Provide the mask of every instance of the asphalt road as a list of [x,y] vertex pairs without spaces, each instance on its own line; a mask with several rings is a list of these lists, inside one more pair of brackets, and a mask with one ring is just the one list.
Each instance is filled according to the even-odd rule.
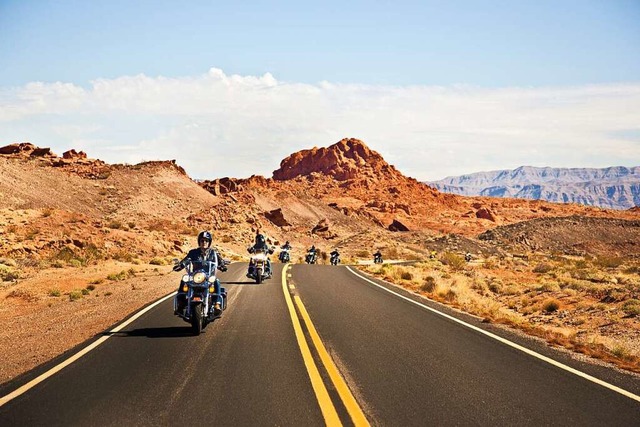
[[[312,426],[325,424],[327,406],[332,406],[343,424],[352,424],[351,413],[339,394],[340,386],[332,383],[318,346],[310,345],[312,357],[330,400],[319,398],[317,383],[313,385],[308,360],[304,360],[292,319],[302,317],[300,305],[291,316],[288,296],[299,297],[323,343],[367,419],[373,425],[640,425],[640,402],[557,367],[392,294],[359,277],[345,267],[294,265],[289,272],[288,287],[281,284],[281,264],[275,264],[274,278],[258,286],[244,277],[246,264],[233,264],[221,277],[229,291],[228,310],[197,337],[191,335],[189,325],[173,315],[170,299],[141,316],[88,354],[0,407],[0,426],[96,426],[201,424],[238,426],[251,425]],[[601,367],[582,364],[544,346],[517,337],[467,316],[452,313],[457,317],[504,336],[636,394],[640,394],[640,379]],[[26,382],[62,360],[41,367],[17,381]],[[0,398],[20,385],[15,382],[0,387]],[[310,326],[302,322],[302,334],[311,342]]]

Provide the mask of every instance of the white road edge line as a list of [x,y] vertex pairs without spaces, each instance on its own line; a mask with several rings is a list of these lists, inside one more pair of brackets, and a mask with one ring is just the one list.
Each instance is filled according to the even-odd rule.
[[391,290],[357,273],[348,266],[346,268],[352,273],[358,277],[396,296],[419,306],[423,308],[485,335],[509,346],[564,370],[623,395],[633,400],[640,402],[640,396],[623,389],[566,365],[506,339],[480,328],[437,310]]
[[8,402],[24,393],[38,384],[52,376],[64,368],[96,348],[110,338],[112,334],[118,332],[150,310],[173,296],[178,292],[173,292],[143,309],[118,326],[107,332],[108,335],[103,336],[75,354],[59,364],[22,386],[10,393],[0,398],[0,407]]

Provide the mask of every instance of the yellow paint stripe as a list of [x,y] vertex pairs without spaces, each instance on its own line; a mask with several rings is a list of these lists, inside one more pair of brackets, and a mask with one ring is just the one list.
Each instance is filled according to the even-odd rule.
[[313,389],[317,399],[326,424],[328,426],[342,426],[336,410],[325,386],[322,380],[318,369],[314,362],[308,345],[305,339],[300,322],[296,314],[295,309],[287,288],[286,281],[286,268],[283,268],[282,279],[282,287],[286,302],[291,318],[298,344],[302,354],[305,365],[311,381]]
[[[22,386],[10,393],[0,398],[0,407],[8,402],[24,393],[38,384],[52,376],[64,368],[82,357],[103,343],[112,336],[110,335],[105,335],[69,358]],[[126,321],[110,331],[109,334],[117,332],[121,330],[150,310],[176,294],[176,292],[173,292],[140,311]]]
[[303,319],[312,339],[313,343],[316,348],[325,367],[352,420],[355,426],[368,426],[370,425],[361,409],[327,351],[314,326],[306,309],[299,296],[294,296],[294,300],[300,311]]

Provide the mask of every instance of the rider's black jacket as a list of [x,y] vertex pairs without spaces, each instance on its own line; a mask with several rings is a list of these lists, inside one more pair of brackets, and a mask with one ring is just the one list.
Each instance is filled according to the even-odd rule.
[[200,248],[196,248],[189,251],[187,255],[174,269],[174,270],[178,271],[184,268],[189,260],[193,263],[195,269],[202,268],[207,261],[216,261],[219,269],[223,271],[227,270],[225,264],[219,253],[215,249],[211,248],[206,249],[204,254]]
[[339,252],[336,250],[333,251],[329,254],[332,256],[339,256]]

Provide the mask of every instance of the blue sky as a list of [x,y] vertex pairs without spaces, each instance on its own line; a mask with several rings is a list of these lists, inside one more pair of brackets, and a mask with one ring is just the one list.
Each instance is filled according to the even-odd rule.
[[[191,1],[0,1],[0,144],[26,140],[61,152],[74,147],[111,162],[134,162],[159,158],[175,158],[195,177],[270,175],[283,157],[298,149],[329,145],[344,137],[359,137],[406,174],[422,179],[521,166],[599,167],[640,164],[640,1],[397,1],[313,2],[259,1],[243,2]],[[185,143],[195,152],[225,150],[228,158],[206,168],[184,149]],[[255,149],[265,149],[265,155],[256,160]]]

